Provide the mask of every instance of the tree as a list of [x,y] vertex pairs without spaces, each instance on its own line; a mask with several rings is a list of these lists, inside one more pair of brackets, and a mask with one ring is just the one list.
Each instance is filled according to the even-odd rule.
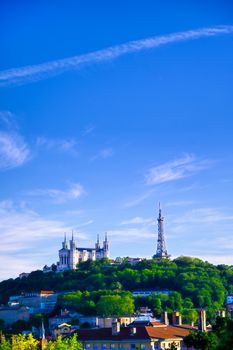
[[0,331],[4,329],[5,323],[6,322],[2,319],[0,319]]
[[161,314],[162,310],[162,306],[161,297],[159,295],[153,294],[152,295],[148,297],[148,299],[149,305],[155,315],[155,316],[159,316]]
[[16,334],[21,333],[21,332],[29,329],[29,323],[24,320],[17,320],[16,322],[12,323],[12,330],[13,334]]
[[11,350],[12,348],[10,341],[5,339],[6,338],[2,335],[1,334],[0,345],[0,350]]
[[35,339],[32,335],[33,334],[25,335],[20,334],[18,335],[13,335],[12,338],[12,349],[17,350],[38,350],[38,347],[39,341]]
[[202,350],[214,350],[216,349],[217,341],[217,336],[213,333],[203,332],[200,331],[196,332],[190,332],[190,334],[185,337],[184,338],[184,342],[188,348],[193,346],[195,349]]
[[112,282],[110,286],[112,288],[110,289],[117,290],[122,290],[122,284],[119,282]]
[[182,313],[183,321],[184,322],[188,324],[190,324],[196,322],[196,321],[198,317],[198,312],[194,309],[184,309]]
[[218,327],[216,331],[219,337],[219,343],[217,347],[217,350],[232,350],[233,348],[233,320],[229,319],[227,319],[222,322],[222,326],[218,325]]
[[46,346],[46,350],[81,350],[83,349],[82,345],[77,339],[77,334],[75,334],[71,337],[67,337],[64,339],[60,336],[59,335],[55,341],[49,341],[47,345]]
[[132,314],[134,311],[134,302],[133,298],[128,295],[123,296],[117,295],[107,295],[105,296],[101,296],[99,302],[97,302],[96,306],[97,314],[103,316],[119,316],[123,315]]
[[28,323],[31,329],[32,325],[33,326],[37,328],[41,327],[42,322],[44,319],[44,315],[40,313],[36,314],[32,314],[30,317],[30,319]]

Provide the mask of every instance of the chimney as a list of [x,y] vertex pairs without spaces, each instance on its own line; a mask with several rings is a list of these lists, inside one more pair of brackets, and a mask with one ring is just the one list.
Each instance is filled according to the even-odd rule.
[[172,314],[172,324],[175,325],[182,325],[182,318],[179,312],[178,311],[174,311]]
[[115,336],[119,334],[120,332],[120,322],[116,321],[112,322],[112,335]]
[[202,332],[206,331],[206,310],[204,309],[200,309],[198,312],[198,330],[202,331]]
[[162,322],[166,325],[169,325],[168,315],[166,311],[163,311],[162,313],[161,322]]
[[136,333],[136,327],[130,327],[130,336],[134,336]]
[[229,315],[232,320],[233,318],[233,309],[230,310],[230,315]]
[[219,316],[220,317],[225,318],[226,316],[226,311],[224,310],[219,310],[215,313],[215,317]]

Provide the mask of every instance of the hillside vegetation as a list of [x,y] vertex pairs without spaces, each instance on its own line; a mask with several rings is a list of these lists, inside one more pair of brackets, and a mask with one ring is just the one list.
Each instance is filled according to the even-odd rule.
[[[233,292],[233,270],[231,266],[223,265],[216,266],[196,258],[180,257],[174,260],[163,259],[162,261],[153,260],[144,260],[133,266],[126,262],[118,264],[105,259],[94,262],[90,261],[80,263],[77,271],[66,271],[62,273],[34,271],[28,277],[5,280],[0,283],[0,303],[6,303],[10,295],[15,295],[24,292],[44,290],[65,291],[69,294],[59,296],[58,304],[60,307],[67,306],[72,306],[78,311],[88,314],[107,314],[111,311],[106,310],[106,304],[111,304],[114,310],[115,303],[129,306],[125,313],[132,311],[140,305],[149,305],[157,315],[163,310],[179,310],[190,319],[194,308],[205,307],[210,314],[223,307],[226,294]],[[162,294],[154,294],[147,298],[138,298],[134,301],[130,292],[141,289],[166,290],[172,291],[170,295]],[[126,302],[118,298],[128,298]]]

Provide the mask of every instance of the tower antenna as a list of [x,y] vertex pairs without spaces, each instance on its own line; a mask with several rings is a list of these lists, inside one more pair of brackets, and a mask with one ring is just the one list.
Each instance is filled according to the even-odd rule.
[[169,258],[170,256],[167,252],[166,247],[164,231],[164,217],[162,216],[162,212],[160,202],[159,203],[159,215],[157,220],[158,222],[158,230],[157,247],[156,254],[152,257],[158,259],[165,258]]

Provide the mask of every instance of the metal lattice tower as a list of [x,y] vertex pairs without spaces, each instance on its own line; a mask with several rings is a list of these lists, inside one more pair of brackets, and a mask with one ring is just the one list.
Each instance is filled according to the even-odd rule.
[[169,255],[168,254],[166,248],[164,232],[164,218],[162,215],[162,211],[159,202],[159,215],[157,220],[158,222],[158,234],[157,245],[157,249],[156,254],[152,257],[155,258],[159,258],[157,259],[164,258],[168,258],[171,256]]

